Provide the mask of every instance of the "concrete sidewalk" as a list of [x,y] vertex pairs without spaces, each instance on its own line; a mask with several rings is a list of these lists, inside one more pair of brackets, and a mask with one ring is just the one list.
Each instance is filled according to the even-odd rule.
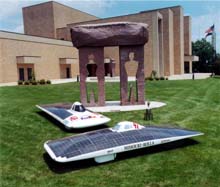
[[[181,75],[173,75],[168,77],[168,80],[188,80],[192,79],[192,74],[183,74]],[[51,80],[51,84],[60,84],[64,83],[77,82],[77,77],[73,77],[75,78],[63,79],[53,79]],[[211,75],[211,73],[195,73],[194,76],[195,79],[205,79],[210,77]],[[114,77],[105,77],[105,82],[120,82],[120,77],[118,76]],[[9,83],[0,83],[0,87],[5,86],[16,86],[17,84],[17,82],[11,82]],[[86,81],[87,82],[97,82],[97,77],[88,77]],[[128,77],[128,81],[135,81],[135,77]]]
[[148,101],[145,102],[145,105],[130,105],[122,106],[120,105],[120,101],[106,101],[106,105],[105,106],[89,107],[86,108],[94,112],[113,112],[128,111],[141,110],[150,109],[159,108],[165,106],[166,104],[162,102],[152,101],[150,101],[150,104],[148,108]]
[[[168,79],[169,80],[189,80],[193,78],[193,74],[191,73],[187,73],[189,74],[174,75],[169,76]],[[205,79],[210,77],[212,73],[194,73],[194,78],[195,80],[200,79]]]

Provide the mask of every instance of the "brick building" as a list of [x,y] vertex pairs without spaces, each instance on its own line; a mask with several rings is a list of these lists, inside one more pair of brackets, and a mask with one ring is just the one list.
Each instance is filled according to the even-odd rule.
[[[0,31],[0,82],[4,83],[9,82],[15,82],[18,80],[29,80],[34,71],[36,79],[56,79],[69,78],[77,76],[79,72],[78,59],[78,50],[72,46],[70,35],[70,28],[75,25],[82,24],[100,23],[125,21],[134,22],[142,22],[149,24],[149,40],[144,49],[145,61],[145,77],[149,76],[154,69],[158,76],[167,76],[177,74],[189,73],[192,69],[192,61],[197,61],[196,57],[192,56],[191,41],[191,17],[183,15],[183,8],[179,6],[139,12],[139,13],[114,17],[101,19],[94,16],[66,6],[56,2],[51,1],[23,8],[24,34],[20,34]],[[115,76],[119,76],[119,53],[118,46],[113,47],[107,47],[104,49],[106,64],[110,59],[114,59],[115,65]]]

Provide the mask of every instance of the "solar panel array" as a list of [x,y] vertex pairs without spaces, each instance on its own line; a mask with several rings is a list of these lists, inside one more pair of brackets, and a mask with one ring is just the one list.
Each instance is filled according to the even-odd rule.
[[180,129],[172,128],[167,128],[153,127],[149,126],[139,130],[135,130],[123,132],[114,132],[109,129],[105,129],[87,133],[80,135],[69,137],[63,139],[51,141],[47,143],[56,156],[57,157],[62,156],[60,157],[65,157],[69,158],[87,153],[115,147],[116,146],[122,146],[128,144],[137,143],[141,141],[146,141],[158,139],[163,138],[167,138],[175,136],[179,136],[192,135],[198,134],[198,132],[194,131]]
[[57,116],[62,119],[64,119],[72,115],[72,114],[65,109],[61,108],[51,107],[46,107],[43,109],[45,109],[51,113]]

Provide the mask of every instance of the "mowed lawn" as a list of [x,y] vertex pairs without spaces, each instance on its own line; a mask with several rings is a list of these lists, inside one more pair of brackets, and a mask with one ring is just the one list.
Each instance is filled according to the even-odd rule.
[[[55,139],[86,131],[84,130],[67,132],[61,126],[38,110],[34,105],[61,102],[73,102],[79,100],[79,83],[72,83],[57,85],[0,87],[0,166],[1,176],[0,180],[1,186],[8,187],[56,187],[83,186],[88,187],[109,186],[113,187],[117,186],[144,187],[220,187],[220,79],[211,79],[203,80],[165,81],[154,81],[146,83],[146,97],[148,100],[165,102],[168,106],[153,110],[154,120],[149,122],[143,120],[145,110],[143,111],[104,113],[113,120],[107,125],[112,126],[118,121],[127,120],[135,121],[142,124],[149,125],[163,125],[168,124],[203,132],[205,135],[187,140],[125,153],[118,154],[115,161],[103,164],[96,164],[92,159],[83,161],[64,164],[59,164],[52,161],[43,149],[44,142],[51,139]],[[119,100],[119,83],[106,83],[106,96],[108,100]],[[92,89],[93,84],[89,85]]]

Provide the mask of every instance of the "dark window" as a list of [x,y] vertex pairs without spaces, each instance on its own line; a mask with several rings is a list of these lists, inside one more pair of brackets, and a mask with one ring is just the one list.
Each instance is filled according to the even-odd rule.
[[66,78],[71,78],[70,75],[70,68],[68,66],[66,69]]
[[190,62],[186,61],[184,63],[184,73],[189,73],[189,63]]
[[28,81],[29,80],[33,79],[32,78],[32,68],[27,68]]
[[24,81],[24,68],[19,68],[19,80],[20,80]]
[[75,107],[75,111],[82,112],[83,112],[87,109],[85,109],[84,106],[80,105],[76,105]]

